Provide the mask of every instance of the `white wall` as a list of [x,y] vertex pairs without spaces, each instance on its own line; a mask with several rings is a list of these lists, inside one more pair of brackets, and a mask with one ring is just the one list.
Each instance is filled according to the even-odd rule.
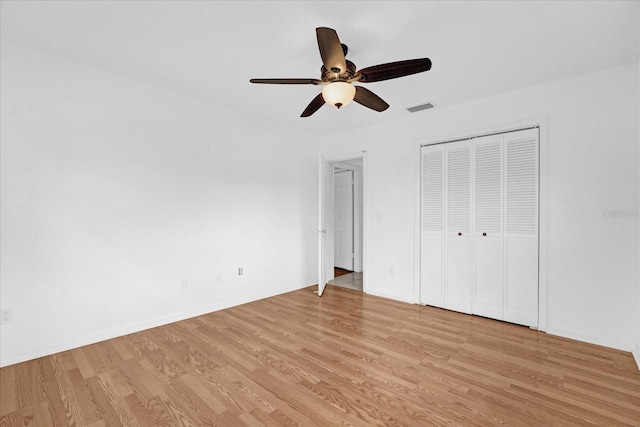
[[[640,369],[640,278],[638,284],[638,299],[637,322],[637,334],[636,345],[634,353],[635,361]],[[638,80],[638,94],[637,101],[639,105],[638,108],[638,112],[639,116],[638,121],[638,147],[639,156],[638,165],[639,165],[637,173],[638,173],[638,182],[639,200],[640,198],[640,60],[638,63],[638,72],[637,76]],[[640,246],[640,228],[639,226],[638,240]],[[638,20],[640,23],[640,10],[638,16]],[[640,270],[640,256],[638,259],[639,267]],[[639,36],[638,41],[640,45],[640,34]]]
[[[5,365],[317,283],[317,139],[252,117],[86,67],[3,43],[1,67],[1,306],[12,310],[12,320],[0,328],[0,365]],[[237,268],[243,266],[245,275],[237,276]],[[285,155],[286,168],[279,164]]]
[[507,128],[516,123],[544,117],[548,124],[548,213],[548,284],[546,324],[547,332],[628,350],[634,348],[638,334],[638,298],[639,266],[638,217],[603,217],[603,210],[632,210],[638,208],[638,65],[634,64],[559,81],[456,106],[425,111],[394,122],[327,138],[322,143],[322,151],[327,156],[362,150],[367,150],[367,204],[365,208],[367,219],[367,263],[364,267],[368,292],[415,303],[414,288],[416,281],[419,193],[418,145],[420,140],[478,134],[481,130]]
[[[640,278],[638,284],[638,300],[637,323],[637,334],[636,345],[634,353],[635,361],[640,369]],[[638,68],[639,70],[637,75],[638,79],[638,97],[637,101],[639,105],[638,109],[639,115],[638,124],[639,122],[638,131],[638,142],[639,150],[638,148],[639,155],[638,166],[639,164],[638,173],[638,182],[639,200],[640,198],[640,60],[638,63]],[[638,240],[640,246],[640,228],[639,226]],[[640,265],[640,256],[637,261]],[[639,13],[639,22],[640,20],[640,11]],[[640,36],[639,38],[639,44],[640,42]]]

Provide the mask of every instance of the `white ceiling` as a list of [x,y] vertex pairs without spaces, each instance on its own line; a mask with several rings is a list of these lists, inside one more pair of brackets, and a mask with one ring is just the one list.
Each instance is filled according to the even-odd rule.
[[[259,1],[4,1],[0,2],[2,41],[63,55],[70,59],[114,72],[167,89],[206,99],[211,102],[321,135],[326,135],[408,116],[407,108],[430,100],[439,108],[533,85],[637,61],[639,54],[640,1],[549,1],[499,1],[495,2],[431,1],[426,2],[376,1],[327,2]],[[366,85],[391,105],[387,111],[378,113],[354,103],[339,111],[326,105],[310,118],[299,118],[300,113],[321,88],[316,86],[251,85],[249,78],[294,77],[319,78],[321,64],[314,31],[320,25],[336,29],[342,42],[349,46],[348,58],[360,68],[398,60],[427,57],[433,61],[432,71],[407,77]]]

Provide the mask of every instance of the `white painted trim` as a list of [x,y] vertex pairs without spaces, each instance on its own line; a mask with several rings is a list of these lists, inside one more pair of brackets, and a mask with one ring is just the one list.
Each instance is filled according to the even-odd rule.
[[364,163],[364,158],[367,151],[359,151],[357,152],[353,152],[341,154],[337,154],[332,156],[325,157],[325,160],[330,163],[347,161],[362,158]]
[[638,344],[634,350],[632,352],[633,355],[637,366],[640,371],[640,344]]
[[0,367],[4,367],[15,364],[92,344],[157,327],[218,311],[267,298],[309,287],[313,287],[309,292],[313,290],[315,283],[306,283],[273,289],[255,293],[205,306],[173,315],[139,323],[123,328],[116,328],[94,335],[86,335],[58,345],[40,348],[23,354],[4,359],[0,361]]
[[328,280],[326,273],[326,252],[325,250],[327,229],[325,223],[325,216],[324,214],[326,210],[325,191],[325,171],[327,163],[321,152],[319,153],[318,184],[319,191],[318,194],[318,229],[316,230],[318,234],[318,273],[317,294],[321,297]]
[[548,157],[549,147],[549,120],[547,115],[536,120],[539,130],[539,243],[539,278],[538,330],[543,331],[547,331],[548,308],[548,238],[549,234],[548,227],[548,216],[549,208],[548,201],[549,189],[548,185],[549,167]]
[[368,201],[368,169],[367,152],[362,150],[362,222],[363,220],[362,229],[362,261],[363,283],[363,292],[366,293],[367,291],[368,276],[370,269],[368,262],[368,218],[367,213],[369,212]]
[[325,179],[324,184],[330,188],[329,193],[324,188],[326,198],[325,199],[325,213],[326,243],[326,256],[325,263],[327,283],[335,278],[335,273],[334,269],[335,265],[335,175],[333,172],[333,162],[327,161],[328,166],[331,171],[330,175]]
[[635,344],[630,342],[624,342],[607,340],[592,336],[559,329],[550,328],[550,329],[546,331],[547,334],[575,340],[596,345],[615,349],[632,353],[636,357],[633,349],[634,349]]
[[420,170],[421,146],[496,133],[513,131],[531,127],[539,127],[539,133],[539,221],[539,278],[538,330],[547,332],[548,262],[548,172],[549,130],[549,116],[540,116],[507,123],[496,124],[481,128],[461,130],[446,134],[420,138],[414,141],[414,243],[414,303],[420,304],[420,238],[421,234],[420,219],[420,182],[421,174]]
[[414,145],[414,219],[414,289],[413,304],[421,304],[421,237],[422,233],[421,220],[421,194],[422,174],[421,169],[422,157],[421,148],[424,144],[418,139]]
[[360,167],[355,170],[354,183],[354,228],[355,226],[354,235],[354,251],[355,255],[354,264],[354,271],[359,273],[362,272],[362,253],[363,249],[362,238],[362,229],[363,231],[362,222],[364,217],[363,212],[362,181],[362,168]]
[[371,295],[392,300],[398,302],[402,302],[410,304],[414,303],[411,298],[408,298],[404,296],[401,296],[389,293],[375,291],[367,294]]

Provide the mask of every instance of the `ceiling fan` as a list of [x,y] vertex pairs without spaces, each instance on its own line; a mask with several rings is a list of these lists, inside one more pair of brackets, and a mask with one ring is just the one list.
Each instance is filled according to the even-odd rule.
[[393,62],[365,68],[357,71],[354,63],[344,58],[348,50],[347,46],[341,43],[335,30],[330,28],[320,27],[316,29],[317,40],[323,64],[320,79],[300,78],[250,79],[251,83],[265,84],[324,85],[322,92],[315,97],[302,113],[300,117],[307,117],[313,114],[326,103],[339,108],[348,104],[353,100],[362,105],[379,112],[386,110],[390,106],[385,101],[369,90],[361,86],[352,86],[353,82],[366,83],[375,82],[402,77],[430,70],[432,65],[429,58],[423,58]]

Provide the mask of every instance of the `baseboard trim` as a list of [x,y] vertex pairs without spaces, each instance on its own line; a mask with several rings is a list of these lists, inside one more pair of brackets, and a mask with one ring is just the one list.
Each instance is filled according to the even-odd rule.
[[640,371],[640,344],[638,344],[634,350],[632,352],[633,355],[637,366]]
[[371,291],[367,289],[367,294],[389,299],[401,302],[410,303],[408,304],[413,304],[415,303],[412,296],[406,296],[406,297],[393,294],[385,293],[386,292]]
[[222,310],[297,290],[306,288],[315,284],[315,283],[302,284],[274,289],[224,301],[164,317],[140,323],[123,328],[114,329],[91,335],[81,337],[58,345],[37,349],[33,351],[4,359],[0,361],[0,368],[66,351],[133,333],[157,327]]
[[626,343],[601,339],[593,336],[562,330],[552,328],[548,328],[545,332],[548,334],[576,340],[583,342],[610,348],[628,352],[634,352],[634,343]]

